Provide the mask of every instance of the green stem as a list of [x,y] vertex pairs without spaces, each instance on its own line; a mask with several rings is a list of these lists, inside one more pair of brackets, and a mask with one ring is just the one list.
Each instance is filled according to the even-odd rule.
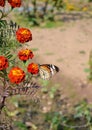
[[1,16],[0,21],[3,17],[3,15],[4,15],[2,10],[0,10]]
[[4,95],[1,100],[0,107],[0,115],[1,113],[1,112],[3,108],[5,105],[5,101],[6,97]]
[[36,15],[37,7],[37,1],[35,0],[33,2],[33,7],[34,7],[33,11],[34,15]]
[[1,9],[0,11],[2,15],[1,16],[0,20],[3,19],[3,18],[8,16],[9,14],[13,9],[12,7],[8,12],[9,13],[4,13]]
[[4,91],[7,87],[7,70],[5,68],[3,71],[2,69],[2,74],[3,72],[2,76],[3,88]]
[[44,16],[46,14],[49,1],[50,0],[48,0],[45,2],[44,11]]

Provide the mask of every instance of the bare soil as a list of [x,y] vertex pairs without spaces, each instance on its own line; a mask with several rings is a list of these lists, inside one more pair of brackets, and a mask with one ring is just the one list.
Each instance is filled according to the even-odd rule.
[[67,23],[65,23],[64,26],[56,28],[49,29],[45,29],[33,28],[32,27],[33,39],[29,44],[30,48],[36,48],[34,49],[38,51],[33,52],[35,53],[35,58],[34,58],[39,64],[48,63],[56,65],[60,68],[60,72],[52,78],[53,81],[58,82],[60,83],[61,87],[62,90],[63,88],[64,93],[70,97],[72,97],[72,100],[76,99],[74,97],[77,99],[85,98],[89,100],[91,103],[92,97],[92,86],[87,83],[87,77],[88,75],[84,70],[89,67],[88,64],[90,51],[92,50],[92,19],[83,19],[81,20],[74,21]]

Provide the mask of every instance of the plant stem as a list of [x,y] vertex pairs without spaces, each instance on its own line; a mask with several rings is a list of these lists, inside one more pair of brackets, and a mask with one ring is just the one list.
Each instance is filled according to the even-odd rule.
[[3,15],[3,13],[0,9],[1,16],[0,19],[2,19]]
[[37,7],[37,1],[35,0],[33,2],[34,10],[33,8],[34,14],[35,15],[36,15]]
[[1,100],[0,107],[0,115],[1,113],[1,112],[4,106],[5,106],[5,102],[6,96],[3,96]]
[[43,9],[43,14],[46,15],[48,5],[49,1],[50,0],[48,0],[45,2],[44,11]]
[[8,12],[8,13],[5,13],[0,10],[0,11],[2,15],[1,14],[0,20],[4,18],[5,17],[7,17],[9,13],[13,10],[13,8],[11,8]]

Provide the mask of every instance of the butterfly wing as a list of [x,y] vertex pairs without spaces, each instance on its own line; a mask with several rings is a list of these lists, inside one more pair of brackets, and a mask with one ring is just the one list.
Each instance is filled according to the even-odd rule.
[[40,77],[45,80],[49,80],[53,75],[59,71],[59,68],[57,66],[50,64],[42,64],[44,65],[40,65],[39,70]]
[[51,73],[49,68],[47,67],[49,66],[41,65],[40,64],[39,73],[41,78],[45,80],[49,80],[51,77]]
[[58,72],[59,72],[59,68],[56,66],[51,64],[47,64],[47,66],[48,66],[50,70],[52,75],[53,75]]

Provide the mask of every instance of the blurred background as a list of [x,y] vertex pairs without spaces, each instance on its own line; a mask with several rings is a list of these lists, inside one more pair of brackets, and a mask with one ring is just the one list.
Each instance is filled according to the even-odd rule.
[[[92,77],[92,34],[92,0],[23,0],[22,6],[20,8],[16,8],[11,12],[7,18],[11,21],[15,22],[21,27],[27,27],[32,31],[33,39],[32,41],[28,43],[28,47],[34,51],[35,56],[33,60],[40,64],[54,64],[60,68],[60,72],[58,73],[49,80],[42,80],[39,78],[37,82],[42,86],[41,90],[40,90],[32,101],[30,97],[20,96],[15,96],[8,99],[8,110],[8,115],[12,118],[14,126],[14,130],[92,130],[92,107],[91,103],[92,99],[92,83],[91,85]],[[6,12],[9,8],[7,4]]]

